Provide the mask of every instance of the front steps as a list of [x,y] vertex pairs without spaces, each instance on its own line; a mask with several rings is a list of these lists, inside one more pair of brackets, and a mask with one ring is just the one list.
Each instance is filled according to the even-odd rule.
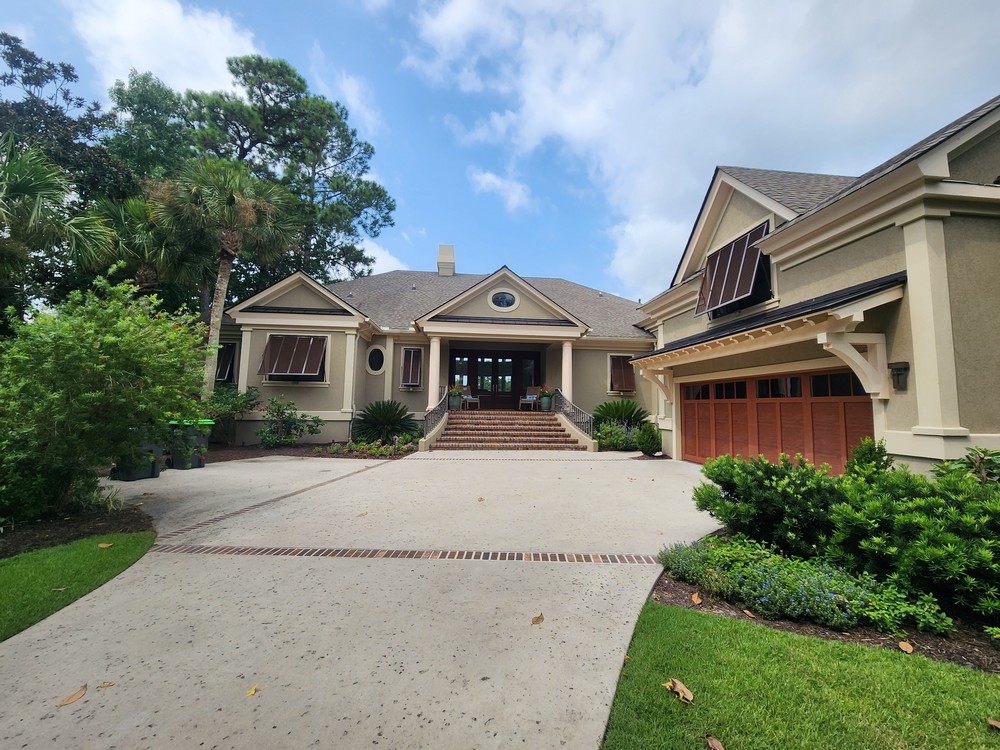
[[433,450],[585,450],[586,446],[582,445],[567,432],[554,413],[504,410],[465,410],[450,412],[447,424],[441,436],[433,445]]

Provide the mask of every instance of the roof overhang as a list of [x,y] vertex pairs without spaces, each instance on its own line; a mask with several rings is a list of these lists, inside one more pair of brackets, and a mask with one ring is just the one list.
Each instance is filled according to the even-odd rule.
[[[371,329],[373,324],[361,312],[304,272],[297,271],[273,285],[225,310],[237,325],[258,325],[326,327],[355,329],[360,328]],[[287,292],[299,286],[304,286],[314,293],[321,302],[327,303],[329,307],[292,307],[270,304]]]

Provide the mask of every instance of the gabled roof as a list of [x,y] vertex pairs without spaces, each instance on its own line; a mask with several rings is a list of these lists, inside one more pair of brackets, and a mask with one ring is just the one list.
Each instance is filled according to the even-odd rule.
[[947,125],[867,172],[786,224],[778,228],[779,231],[819,211],[926,154],[939,145],[973,125],[984,117],[1000,107],[1000,96],[997,96]]
[[[490,276],[486,274],[457,274],[442,277],[435,272],[409,271],[392,271],[386,273],[337,282],[327,286],[339,297],[359,310],[381,328],[388,330],[408,330],[413,322],[482,282]],[[654,336],[636,325],[643,317],[634,301],[612,295],[562,279],[533,277],[523,277],[524,282],[578,319],[585,321],[590,329],[589,337],[649,339]]]
[[744,184],[771,198],[796,213],[802,213],[856,181],[857,177],[771,170],[728,166],[721,166],[717,169],[730,175]]
[[[231,322],[235,322],[234,316],[244,313],[259,313],[266,312],[329,315],[343,314],[360,318],[364,317],[357,308],[348,301],[343,300],[334,292],[304,272],[299,270],[254,295],[231,306],[224,311],[224,317],[229,316]],[[290,308],[279,306],[272,306],[268,304],[290,290],[299,286],[305,286],[314,292],[318,300],[336,308],[332,310],[326,307]]]

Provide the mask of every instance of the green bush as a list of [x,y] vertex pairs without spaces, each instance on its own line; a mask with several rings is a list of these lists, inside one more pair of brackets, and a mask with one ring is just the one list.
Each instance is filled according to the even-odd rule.
[[236,439],[236,424],[238,419],[259,406],[260,402],[259,390],[250,386],[245,392],[240,392],[235,387],[228,385],[223,385],[216,388],[209,399],[205,403],[205,410],[209,417],[215,421],[215,427],[212,432],[212,437],[229,446],[234,446]]
[[632,451],[637,450],[636,437],[636,429],[623,422],[610,420],[602,422],[594,431],[594,439],[598,441],[599,450],[622,451]]
[[320,417],[299,413],[294,402],[290,401],[283,401],[283,397],[270,397],[264,410],[264,417],[265,427],[257,432],[262,447],[267,448],[294,445],[304,434],[315,435],[321,432],[323,421]]
[[[348,453],[372,457],[389,457],[411,453],[417,450],[419,437],[404,433],[385,443],[378,439],[374,441],[368,442],[361,440],[352,440],[345,444],[333,444],[327,447],[328,454],[335,455]],[[317,448],[317,453],[322,449]]]
[[627,429],[635,428],[639,426],[650,416],[648,411],[634,401],[627,399],[620,399],[603,402],[596,407],[593,414],[595,430],[606,422],[615,422],[625,425]]
[[192,317],[166,315],[155,297],[134,297],[135,287],[97,279],[92,290],[71,293],[66,302],[49,311],[36,311],[28,323],[11,318],[14,337],[0,344],[0,502],[0,518],[23,521],[54,513],[66,506],[102,498],[97,470],[120,459],[130,464],[149,459],[140,447],[143,443],[166,444],[169,420],[198,418],[203,332]]
[[855,575],[819,560],[794,560],[777,554],[764,545],[741,537],[723,538],[714,537],[689,544],[674,545],[662,551],[659,557],[669,574],[678,579],[694,584],[711,595],[744,603],[763,616],[774,619],[808,620],[827,627],[841,630],[868,622],[885,632],[900,633],[904,624],[913,623],[921,630],[942,634],[949,633],[954,624],[929,594],[913,599],[891,584],[880,584],[871,574]]
[[830,507],[843,501],[837,482],[826,474],[826,468],[816,468],[799,456],[793,461],[783,453],[778,463],[774,464],[761,457],[746,459],[725,455],[706,462],[702,472],[713,484],[703,483],[694,489],[694,499],[699,510],[706,510],[733,531],[776,546],[782,551],[798,556],[809,557],[821,554],[831,529]]
[[656,425],[650,422],[643,422],[635,433],[635,440],[637,448],[646,456],[654,456],[661,451],[662,447],[660,432]]
[[352,438],[369,443],[379,439],[383,443],[389,443],[396,437],[407,433],[411,434],[416,433],[419,428],[416,422],[405,405],[397,401],[392,400],[374,401],[364,408],[355,419],[352,432]]
[[1000,616],[1000,483],[982,482],[971,472],[946,473],[934,481],[901,468],[866,478],[847,475],[840,482],[845,501],[830,509],[834,527],[827,557],[850,569],[890,577],[907,594],[932,594],[948,607],[990,618]]
[[1000,482],[1000,451],[986,449],[975,447],[969,449],[965,457],[956,460],[939,462],[932,467],[932,473],[939,477],[954,475],[973,474],[980,482]]
[[893,469],[894,458],[887,453],[883,439],[876,441],[870,437],[865,437],[852,449],[850,457],[845,466],[845,473],[861,476],[871,476]]

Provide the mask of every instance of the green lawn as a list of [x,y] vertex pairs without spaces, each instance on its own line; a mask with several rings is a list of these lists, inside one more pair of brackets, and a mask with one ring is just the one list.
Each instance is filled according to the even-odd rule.
[[[108,581],[136,562],[150,547],[155,537],[154,532],[110,534],[86,538],[61,546],[33,551],[0,561],[0,590],[3,604],[0,608],[0,641],[6,639],[64,607]],[[101,549],[99,543],[112,543],[111,547]]]
[[[706,735],[715,735],[728,750],[867,750],[940,748],[1000,748],[1000,732],[987,726],[987,718],[1000,719],[1000,677],[904,653],[833,642],[778,631],[756,624],[648,602],[640,615],[612,709],[603,750],[661,749],[706,750]],[[676,677],[694,693],[694,703],[682,704],[660,684]]]

